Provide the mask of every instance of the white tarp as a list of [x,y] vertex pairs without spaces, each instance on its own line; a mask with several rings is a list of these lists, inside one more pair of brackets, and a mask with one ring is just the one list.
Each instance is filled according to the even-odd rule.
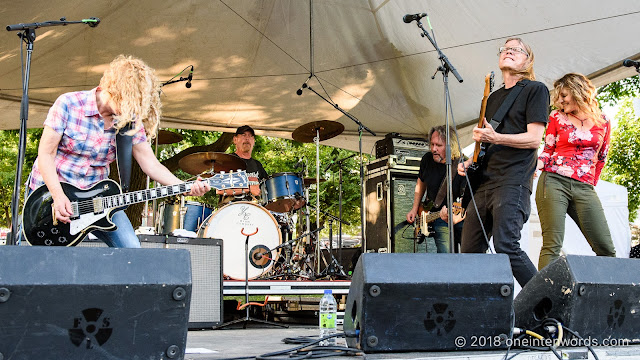
[[[31,66],[29,127],[41,127],[48,108],[60,93],[95,87],[105,67],[115,56],[122,53],[138,56],[154,67],[162,80],[167,80],[190,64],[195,68],[193,86],[188,90],[182,82],[163,87],[164,118],[161,126],[207,130],[231,130],[242,124],[252,125],[258,134],[289,138],[297,126],[319,120],[336,120],[345,125],[345,133],[322,144],[358,149],[357,125],[307,89],[300,97],[295,93],[311,72],[309,31],[311,2],[313,11],[313,70],[332,99],[381,137],[392,131],[411,136],[425,134],[433,126],[444,122],[443,84],[441,76],[431,79],[439,63],[436,52],[414,23],[406,24],[401,20],[404,14],[427,12],[430,18],[422,22],[433,27],[438,44],[464,78],[463,84],[449,78],[455,122],[469,125],[461,132],[463,145],[470,143],[470,126],[478,116],[485,76],[490,71],[496,71],[498,86],[501,81],[497,67],[497,50],[509,36],[521,36],[532,45],[536,56],[536,76],[548,86],[567,71],[589,74],[598,85],[635,74],[631,68],[619,68],[624,58],[638,58],[640,48],[636,40],[640,18],[640,2],[624,0],[490,0],[223,0],[46,0],[3,1],[0,11],[0,25],[57,20],[64,15],[69,21],[98,16],[101,20],[100,26],[73,25],[37,29]],[[20,41],[14,32],[3,31],[0,37],[0,129],[18,129],[21,93]],[[365,132],[363,151],[369,154],[376,139]],[[326,96],[316,78],[308,84]]]

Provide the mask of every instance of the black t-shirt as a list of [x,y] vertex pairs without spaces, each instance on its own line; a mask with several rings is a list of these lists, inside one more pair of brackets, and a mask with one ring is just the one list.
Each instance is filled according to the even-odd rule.
[[[260,181],[266,180],[268,177],[268,175],[262,164],[259,161],[252,158],[248,159],[240,158],[244,160],[247,167],[246,171],[248,177],[256,177]],[[236,153],[232,154],[239,157]]]
[[[487,149],[482,169],[483,179],[480,189],[491,189],[504,185],[523,185],[531,191],[537,160],[537,149],[520,149],[502,145],[490,144]],[[522,90],[496,130],[500,134],[515,134],[527,132],[527,124],[537,122],[544,124],[548,123],[549,105],[549,91],[543,83],[531,80]],[[487,102],[486,117],[489,122],[507,96],[517,85],[509,89],[501,88],[492,93]]]
[[[422,158],[420,164],[419,177],[426,185],[426,190],[427,200],[435,201],[441,185],[446,175],[446,164],[442,163],[438,163],[433,160],[433,156],[431,152],[427,152]],[[464,188],[465,178],[457,175],[457,163],[452,163],[453,183],[452,189],[453,201],[455,202],[457,198],[461,196]],[[442,202],[442,204],[438,204],[431,209],[424,209],[431,211],[439,211],[442,207],[442,205],[446,205],[446,192]]]

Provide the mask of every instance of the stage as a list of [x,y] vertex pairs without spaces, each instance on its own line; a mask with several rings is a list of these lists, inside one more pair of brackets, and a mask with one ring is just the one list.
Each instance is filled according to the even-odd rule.
[[[224,359],[255,356],[282,350],[292,349],[299,345],[292,345],[284,344],[281,340],[288,337],[317,336],[318,332],[317,326],[304,326],[292,324],[287,329],[270,327],[254,324],[249,324],[246,329],[242,329],[241,325],[236,329],[189,331],[185,359]],[[502,360],[505,356],[506,350],[483,350],[481,351],[415,352],[395,353],[375,353],[357,357],[371,359],[442,359],[469,360],[473,359],[492,360]],[[640,346],[633,345],[624,347],[599,347],[593,348],[600,359],[638,359],[640,351]],[[512,349],[509,353],[509,358],[514,357],[518,360],[546,360],[557,359],[551,351],[527,351]],[[587,347],[576,347],[574,348],[560,348],[559,353],[566,359],[595,359],[591,353],[587,358]],[[338,344],[345,345],[345,338],[338,338]],[[337,358],[336,355],[329,358]],[[342,330],[340,326],[338,332]]]

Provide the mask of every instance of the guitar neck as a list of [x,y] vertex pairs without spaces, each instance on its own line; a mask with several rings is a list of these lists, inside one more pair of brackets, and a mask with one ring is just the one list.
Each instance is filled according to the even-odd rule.
[[[190,191],[195,181],[190,181],[179,184],[170,185],[107,196],[99,196],[92,199],[78,202],[78,211],[80,215],[87,213],[98,213],[107,209],[123,207],[142,202],[183,194]],[[210,178],[202,180],[217,190],[248,188],[248,181],[246,172],[242,171],[237,173],[221,174],[217,174]]]
[[[481,105],[480,114],[478,120],[478,127],[480,128],[484,127],[484,120],[486,113],[486,108],[489,95],[493,87],[493,83],[494,75],[493,71],[485,77],[485,86],[482,100]],[[473,159],[473,164],[477,164],[481,151],[481,142],[476,141],[474,150]]]

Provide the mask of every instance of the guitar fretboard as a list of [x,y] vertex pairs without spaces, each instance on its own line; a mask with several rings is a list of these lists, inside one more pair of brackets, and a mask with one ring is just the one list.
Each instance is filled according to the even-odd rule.
[[[81,215],[91,213],[100,213],[107,209],[122,207],[137,203],[177,195],[183,194],[190,191],[195,181],[192,181],[179,184],[164,186],[125,193],[95,198],[72,203],[74,215]],[[245,171],[241,171],[236,173],[222,174],[217,174],[213,177],[203,180],[213,188],[220,190],[235,188],[248,188],[248,179]]]

